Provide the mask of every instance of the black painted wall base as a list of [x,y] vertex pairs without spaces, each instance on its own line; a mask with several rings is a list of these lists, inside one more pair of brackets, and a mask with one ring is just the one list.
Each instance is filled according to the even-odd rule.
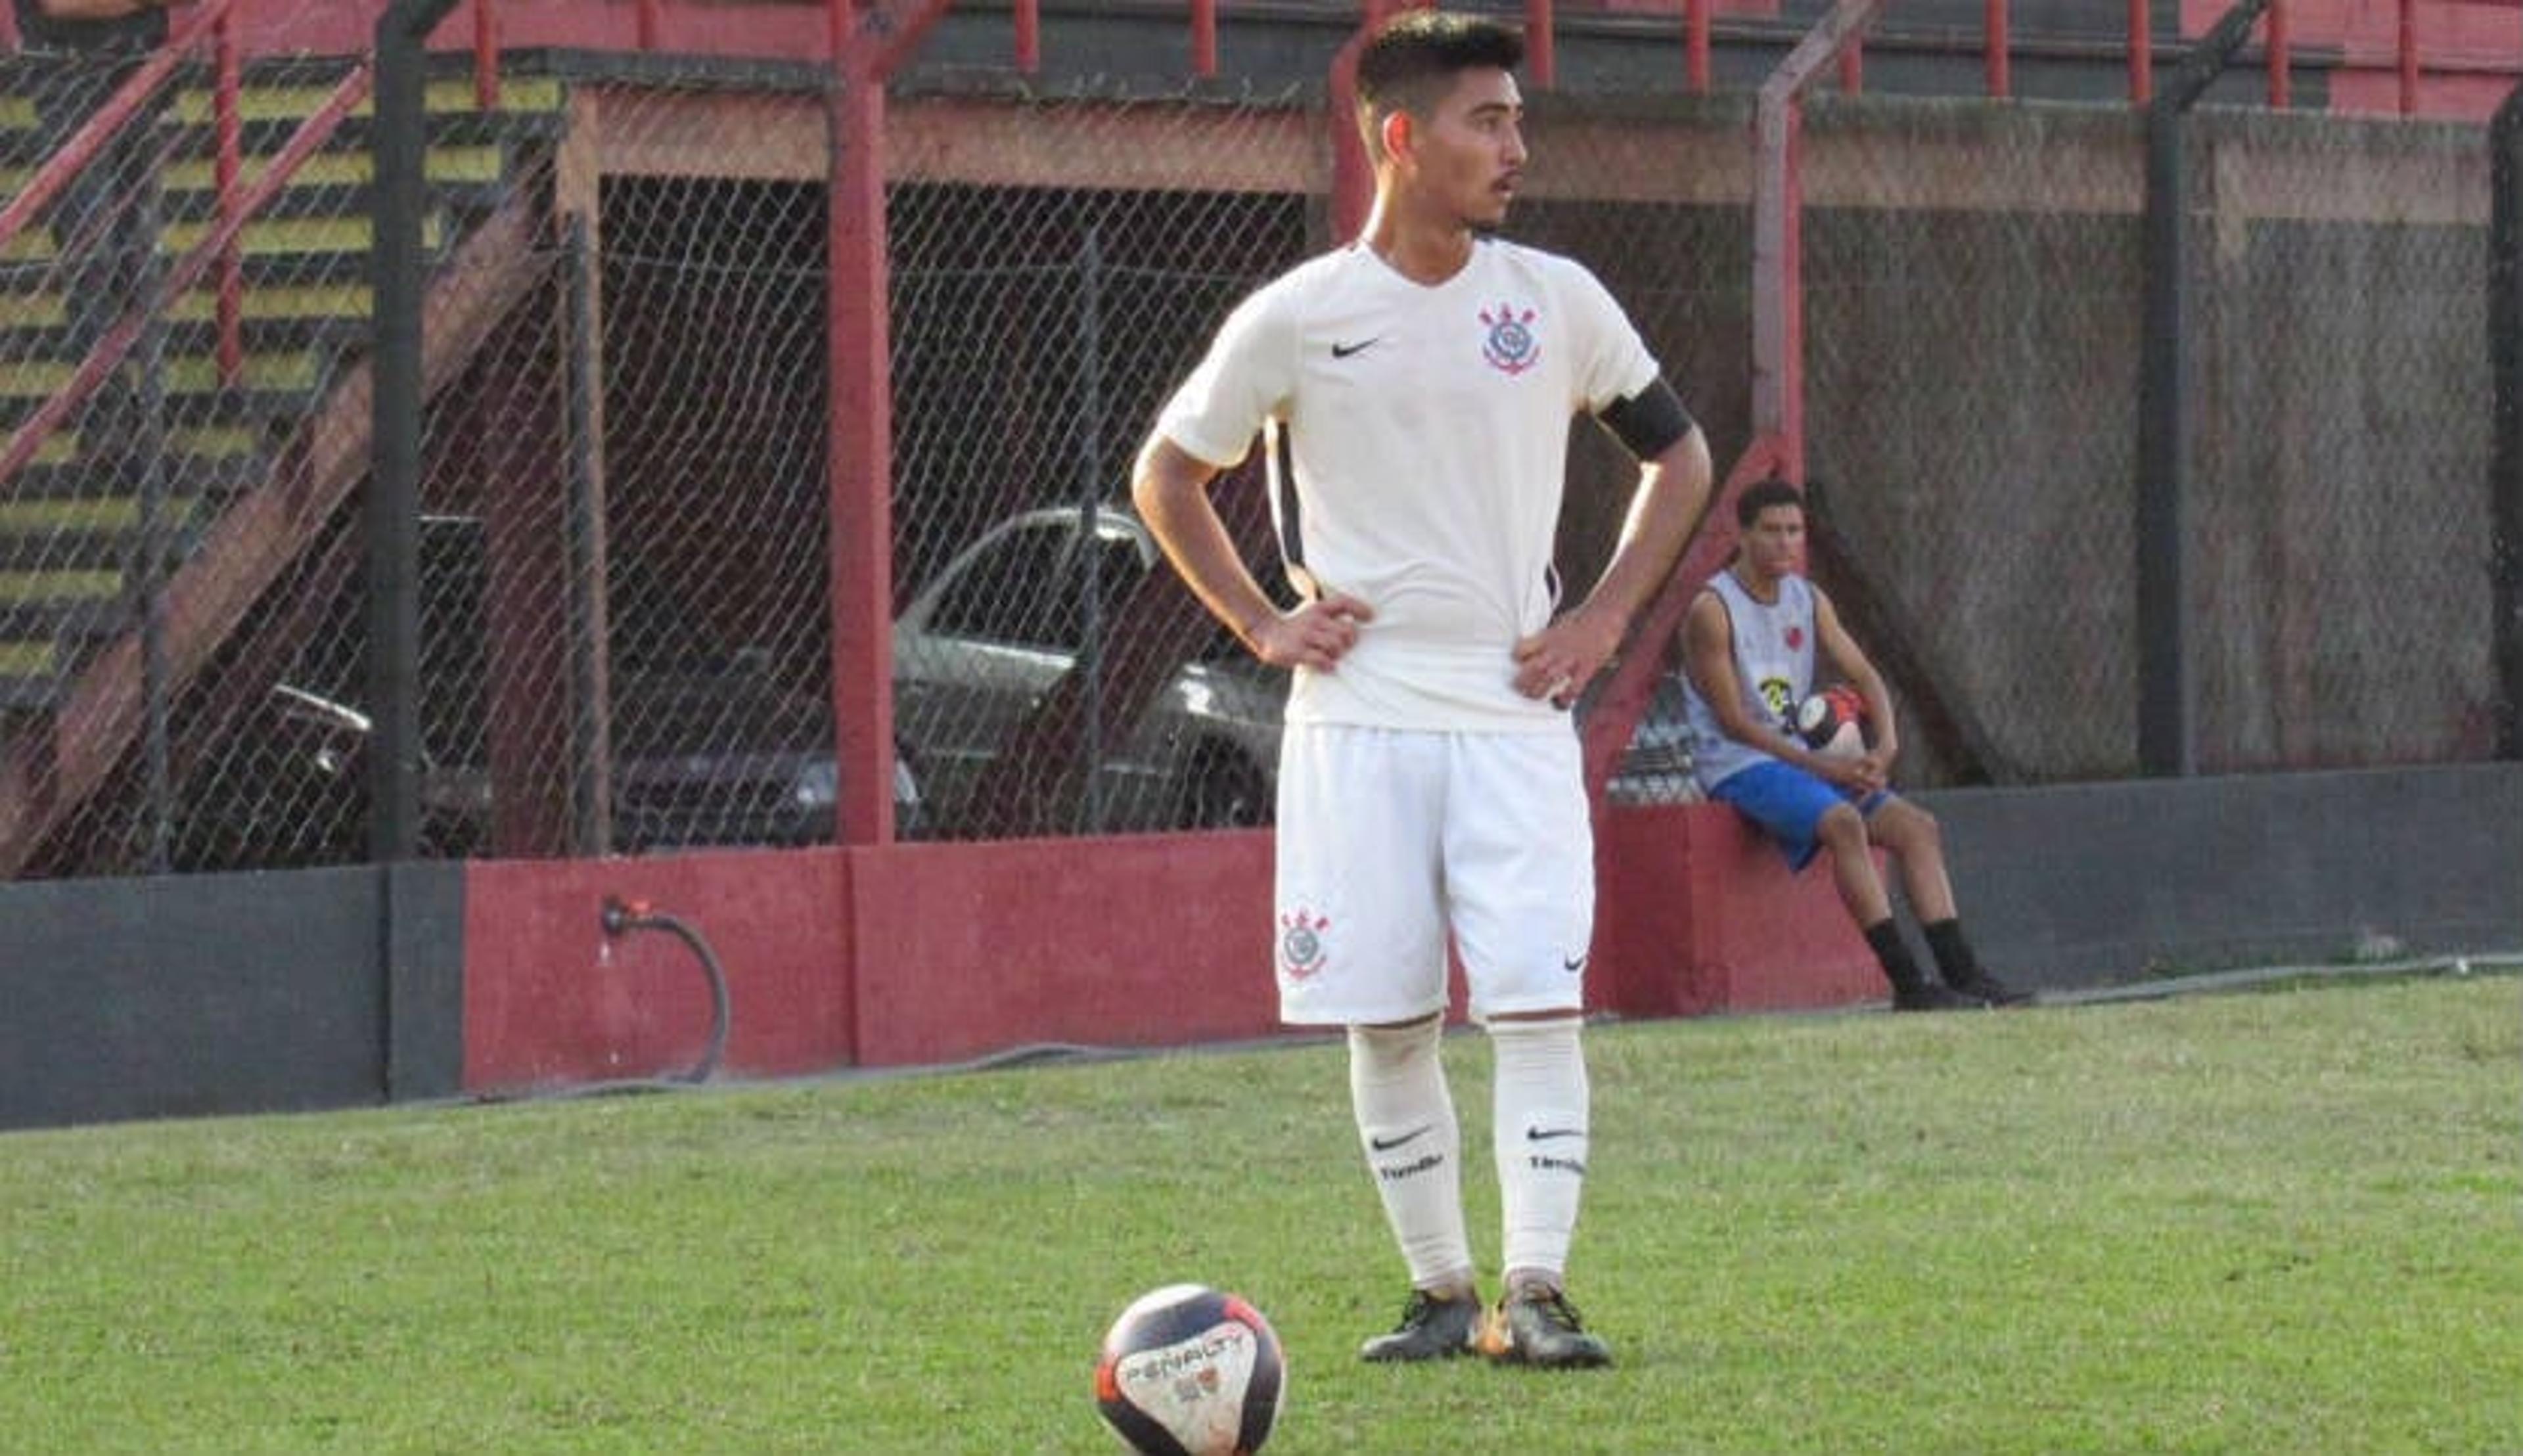
[[320,1109],[449,1096],[460,1091],[462,866],[446,864],[116,880],[52,881],[0,885],[0,1129],[136,1118]]

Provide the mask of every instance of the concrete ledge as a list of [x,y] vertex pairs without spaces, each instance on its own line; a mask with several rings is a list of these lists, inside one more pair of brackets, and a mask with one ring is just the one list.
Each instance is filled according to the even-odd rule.
[[1598,893],[1594,993],[1601,1010],[1642,1016],[1824,1008],[1882,998],[1887,989],[1871,953],[1842,909],[1827,872],[1818,866],[1791,874],[1783,856],[1724,805],[1696,804],[1614,809],[1597,822]]
[[2508,950],[2523,946],[2523,763],[2347,771],[2026,788],[1949,790],[1919,798],[1940,819],[1965,920],[1993,970],[2041,988],[2092,985],[2271,961],[2325,961],[2406,952]]

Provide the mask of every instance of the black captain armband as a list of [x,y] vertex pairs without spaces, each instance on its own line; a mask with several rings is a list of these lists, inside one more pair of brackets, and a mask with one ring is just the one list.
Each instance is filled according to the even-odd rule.
[[1598,412],[1597,419],[1640,460],[1650,460],[1690,434],[1696,425],[1675,390],[1661,377],[1632,396],[1616,400]]

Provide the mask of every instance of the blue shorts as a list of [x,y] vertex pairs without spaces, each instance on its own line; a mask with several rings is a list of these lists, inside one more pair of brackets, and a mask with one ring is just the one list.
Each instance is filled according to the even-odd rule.
[[1878,790],[1861,795],[1782,761],[1769,760],[1735,773],[1704,791],[1709,799],[1728,804],[1766,832],[1785,855],[1792,869],[1801,871],[1821,850],[1817,830],[1824,814],[1840,803],[1855,804],[1862,817],[1870,817],[1892,797],[1890,790]]

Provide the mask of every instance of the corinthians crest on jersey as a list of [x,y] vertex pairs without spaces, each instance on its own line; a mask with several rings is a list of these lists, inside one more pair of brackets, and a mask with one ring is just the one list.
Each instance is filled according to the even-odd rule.
[[1492,367],[1511,376],[1523,373],[1540,361],[1541,342],[1533,326],[1538,315],[1536,309],[1501,301],[1499,305],[1479,310],[1479,320],[1486,330],[1482,348],[1483,357]]

